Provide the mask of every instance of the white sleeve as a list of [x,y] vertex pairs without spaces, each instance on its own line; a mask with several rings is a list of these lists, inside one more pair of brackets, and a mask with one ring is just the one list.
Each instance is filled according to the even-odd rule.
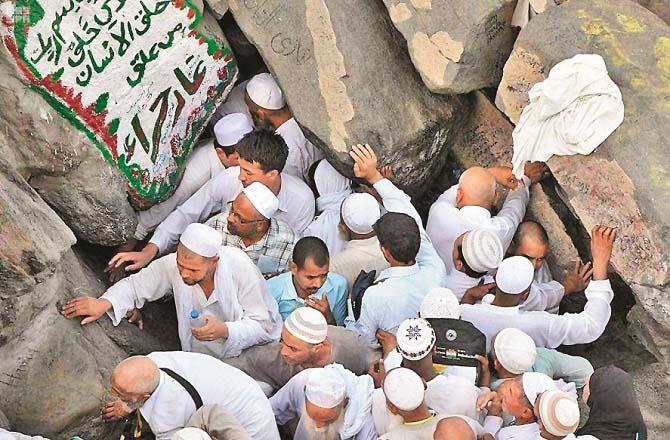
[[360,315],[358,321],[353,321],[353,311],[345,320],[345,327],[350,330],[361,336],[367,341],[370,346],[377,347],[378,343],[376,336],[376,332],[378,328],[378,324],[374,318],[374,313],[380,313],[381,311],[380,307],[374,304],[374,301],[369,294],[369,290],[374,286],[370,286],[363,297]]
[[523,177],[524,185],[519,185],[516,190],[510,191],[501,209],[496,216],[491,219],[496,228],[502,243],[505,250],[508,248],[517,229],[519,224],[523,221],[529,199],[529,187],[531,182],[526,176]]
[[306,384],[310,370],[304,370],[290,379],[282,388],[269,399],[275,418],[277,425],[283,425],[290,420],[300,417],[304,402],[304,388]]
[[202,223],[215,213],[222,211],[227,203],[235,198],[241,187],[238,177],[240,168],[233,167],[219,172],[206,183],[186,201],[182,204],[159,225],[150,241],[158,247],[161,254],[178,242],[180,236],[189,224],[198,222]]
[[360,431],[354,436],[354,440],[374,440],[378,438],[378,434],[375,427],[373,417],[371,413],[366,416],[366,419]]
[[547,342],[547,348],[555,348],[561,345],[570,345],[588,343],[592,342],[602,335],[610,318],[611,312],[610,304],[614,295],[609,280],[591,281],[585,291],[587,302],[582,312],[577,314],[549,315]]
[[528,298],[520,306],[520,310],[529,311],[546,311],[552,313],[558,313],[558,308],[565,292],[564,286],[554,280],[547,283],[540,283],[532,282],[530,292]]
[[158,300],[168,294],[172,288],[170,272],[177,270],[175,262],[175,254],[169,254],[155,261],[137,273],[123,279],[108,289],[101,297],[109,301],[113,306],[107,313],[116,327],[125,316],[127,312],[135,308],[140,308],[147,302]]
[[487,416],[484,421],[483,428],[484,433],[489,433],[495,438],[498,432],[502,427],[503,423],[503,419],[501,417],[493,416]]

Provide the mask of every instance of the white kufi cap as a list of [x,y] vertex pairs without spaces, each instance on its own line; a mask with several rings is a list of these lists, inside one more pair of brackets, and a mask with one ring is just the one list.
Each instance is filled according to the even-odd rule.
[[286,320],[284,324],[286,330],[299,339],[310,344],[317,344],[323,342],[327,336],[328,327],[326,319],[321,312],[309,307],[300,307],[292,312]]
[[539,415],[545,430],[552,435],[559,437],[565,437],[575,432],[580,422],[580,414],[579,405],[574,397],[569,394],[562,391],[554,390],[543,393],[540,397],[538,405]]
[[476,272],[491,272],[498,268],[503,260],[504,253],[503,246],[500,239],[496,233],[487,229],[478,229],[466,233],[462,242],[462,253],[466,263]]
[[225,147],[234,146],[247,134],[253,130],[253,127],[247,116],[241,113],[233,113],[225,116],[216,123],[214,127],[214,133],[218,144]]
[[405,359],[412,360],[419,360],[428,356],[435,345],[436,337],[434,330],[427,320],[421,318],[414,318],[403,321],[398,328],[396,335],[397,345],[397,349]]
[[254,182],[242,190],[243,192],[258,212],[267,219],[271,219],[276,212],[279,206],[279,201],[275,194],[268,188],[260,182]]
[[334,369],[325,367],[312,369],[309,375],[305,388],[305,397],[311,403],[322,408],[332,408],[342,403],[346,396],[346,383],[343,377]]
[[424,383],[420,377],[412,370],[400,367],[392,369],[388,372],[384,380],[383,387],[383,391],[388,401],[402,411],[412,411],[416,409],[423,403],[425,394],[425,388]]
[[538,395],[546,391],[557,390],[556,385],[553,379],[543,373],[535,372],[527,372],[522,375],[522,381],[524,393],[531,404],[534,407]]
[[189,428],[184,428],[180,430],[174,434],[173,440],[211,440],[211,436],[206,432],[198,428],[188,427]]
[[180,238],[180,243],[191,251],[201,256],[209,258],[217,255],[222,245],[222,236],[218,231],[206,225],[198,223],[192,223],[186,228]]
[[507,371],[513,374],[521,374],[529,371],[535,362],[536,356],[536,346],[532,338],[521,330],[514,328],[506,328],[498,333],[495,337],[493,346],[497,360]]
[[419,313],[422,318],[439,318],[460,319],[460,304],[454,293],[448,288],[435,287],[430,289],[422,301],[420,308]]
[[350,195],[344,200],[341,211],[343,220],[347,227],[353,232],[357,234],[370,234],[373,230],[373,225],[378,221],[381,216],[379,204],[375,198],[371,195],[366,193],[355,193]]
[[255,76],[249,80],[246,86],[246,92],[254,103],[260,107],[270,110],[278,110],[283,108],[286,104],[282,91],[270,73],[262,73]]
[[496,287],[506,294],[520,294],[529,288],[534,278],[534,268],[531,262],[526,258],[522,256],[515,256],[504,259],[499,266],[495,277]]

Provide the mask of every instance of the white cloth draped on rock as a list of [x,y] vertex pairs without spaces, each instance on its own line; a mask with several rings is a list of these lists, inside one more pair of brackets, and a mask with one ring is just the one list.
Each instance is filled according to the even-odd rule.
[[580,54],[555,65],[551,70],[547,79],[534,85],[529,92],[529,104],[525,107],[513,132],[514,152],[512,162],[514,175],[520,179],[524,173],[524,164],[529,161],[538,161],[545,162],[553,155],[591,154],[622,122],[624,117],[624,106],[620,90],[608,75],[607,68],[602,57],[594,54]]

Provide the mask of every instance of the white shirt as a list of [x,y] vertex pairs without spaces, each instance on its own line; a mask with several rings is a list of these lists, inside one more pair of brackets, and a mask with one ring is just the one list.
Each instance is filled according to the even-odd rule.
[[0,428],[0,440],[49,440],[45,438],[40,436],[32,436],[26,435],[16,432],[10,432],[4,429]]
[[330,259],[330,271],[343,275],[347,280],[349,291],[361,270],[368,272],[376,270],[377,275],[389,267],[389,263],[385,258],[381,250],[378,238],[375,236],[365,239],[353,240],[346,242],[345,248],[339,253]]
[[501,209],[495,217],[491,217],[491,213],[487,209],[477,206],[466,206],[460,209],[456,208],[456,195],[459,185],[454,185],[440,196],[430,208],[426,229],[428,235],[433,242],[448,271],[453,268],[452,250],[455,240],[464,233],[479,228],[491,229],[497,233],[503,245],[504,251],[508,248],[519,224],[523,221],[529,197],[529,190],[530,180],[524,176],[524,185],[520,185],[516,190],[510,191]]
[[587,343],[594,341],[602,334],[609,320],[611,313],[610,303],[614,295],[609,280],[590,281],[585,293],[588,300],[582,313],[557,315],[541,311],[528,312],[519,310],[519,307],[501,307],[485,303],[473,305],[461,304],[461,319],[472,323],[487,337],[487,351],[490,350],[490,342],[493,336],[505,328],[511,327],[520,329],[532,337],[537,347],[555,348],[561,345],[569,345]]
[[564,296],[565,290],[562,284],[556,281],[552,281],[545,283],[538,283],[535,280],[531,285],[528,297],[520,306],[520,310],[527,311],[545,311],[556,314],[558,313],[560,303]]
[[311,165],[324,158],[323,153],[319,150],[310,142],[306,139],[302,130],[295,119],[293,116],[276,129],[276,133],[282,137],[288,146],[288,157],[283,171],[304,180]]
[[529,423],[531,424],[519,425],[514,425],[506,427],[500,429],[496,438],[498,440],[533,440],[539,437],[540,433],[538,423]]
[[[101,298],[107,299],[114,306],[107,313],[117,326],[129,310],[140,308],[148,301],[154,301],[167,295],[172,291],[174,295],[180,340],[183,351],[192,351],[194,342],[200,348],[220,358],[238,356],[244,348],[280,339],[282,320],[278,312],[277,304],[270,294],[265,281],[259,270],[244,252],[238,249],[224,246],[219,253],[219,259],[215,274],[214,289],[208,299],[199,285],[190,286],[184,283],[179,273],[176,263],[176,254],[170,254],[155,261],[141,271],[122,280],[107,290]],[[229,335],[226,340],[200,341],[194,339],[191,332],[190,313],[194,308],[203,314],[209,315],[227,324]]]
[[[210,356],[196,353],[174,352],[154,352],[147,356],[161,368],[168,368],[186,379],[197,391],[205,405],[218,404],[235,417],[252,438],[259,440],[279,440],[278,430],[274,422],[271,406],[257,383],[244,373]],[[195,403],[183,386],[164,372],[160,370],[160,383],[140,410],[158,440],[170,440],[177,431],[185,426],[196,410]]]
[[236,113],[240,113],[245,114],[253,126],[253,120],[251,116],[247,105],[244,99],[244,96],[248,80],[245,80],[234,87],[227,96],[225,101],[219,106],[212,118],[212,123],[216,123],[220,119],[229,114]]
[[189,155],[186,161],[183,176],[175,191],[170,197],[146,210],[138,212],[138,222],[134,236],[138,240],[143,240],[180,205],[190,197],[212,177],[225,168],[216,153],[212,140],[208,140],[203,144],[195,148]]
[[[242,190],[243,186],[239,180],[239,167],[231,167],[218,173],[163,221],[156,230],[150,242],[155,244],[161,253],[169,249],[177,243],[181,234],[190,223],[203,223],[214,214],[224,211],[228,202],[233,201]],[[288,224],[297,232],[301,234],[314,217],[314,197],[312,192],[306,184],[295,177],[282,173],[280,190],[277,196],[279,200],[279,208],[274,217]]]
[[367,289],[363,297],[361,312],[358,321],[353,322],[353,316],[349,316],[345,325],[367,339],[371,346],[377,346],[376,331],[380,328],[394,334],[401,323],[406,319],[416,317],[423,298],[431,288],[445,285],[446,270],[443,263],[433,246],[423,227],[418,213],[411,203],[410,198],[387,179],[382,179],[373,186],[382,198],[384,207],[390,212],[404,213],[413,217],[419,226],[421,242],[415,265],[390,267],[379,274],[374,284]]

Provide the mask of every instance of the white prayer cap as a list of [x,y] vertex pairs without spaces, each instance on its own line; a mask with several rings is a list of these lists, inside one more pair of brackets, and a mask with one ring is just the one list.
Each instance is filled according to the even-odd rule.
[[496,233],[487,229],[476,229],[465,234],[462,243],[462,253],[466,263],[476,272],[489,272],[493,271],[499,267],[503,259],[504,253],[503,246],[500,239]]
[[556,385],[553,379],[543,373],[535,372],[527,372],[522,375],[523,390],[532,407],[534,407],[538,395],[546,391],[556,390]]
[[402,367],[398,367],[389,371],[386,376],[383,383],[383,391],[388,401],[402,411],[413,411],[423,403],[425,394],[425,387],[423,381],[414,371]]
[[502,261],[498,268],[495,279],[497,288],[503,292],[509,294],[519,294],[528,289],[532,282],[534,277],[534,267],[526,257],[520,256],[513,256]]
[[222,245],[222,237],[219,232],[207,225],[199,223],[192,223],[186,228],[180,238],[180,243],[191,251],[201,256],[209,258],[217,255]]
[[254,103],[260,107],[270,110],[277,110],[281,109],[286,105],[282,91],[270,73],[262,73],[255,76],[249,80],[246,86],[246,92]]
[[268,188],[260,182],[254,182],[242,190],[243,192],[258,212],[267,219],[271,219],[276,212],[279,206],[279,201],[275,194]]
[[513,328],[506,328],[498,333],[495,337],[493,346],[497,360],[507,371],[513,374],[521,374],[529,371],[535,362],[536,356],[536,348],[535,343],[531,337],[519,329]]
[[553,390],[545,392],[540,396],[538,406],[540,418],[545,430],[552,435],[559,437],[567,436],[575,432],[580,422],[580,415],[579,406],[576,400],[569,394],[562,391]]
[[439,318],[460,319],[460,304],[454,293],[448,288],[435,287],[430,289],[422,301],[420,308],[419,313],[422,318]]
[[436,336],[434,330],[427,320],[421,318],[414,318],[403,321],[400,325],[396,333],[397,349],[405,359],[412,360],[419,360],[424,358],[431,353],[436,341]]
[[346,383],[343,378],[335,369],[327,368],[315,368],[310,373],[305,388],[305,397],[311,403],[322,408],[332,408],[342,403],[346,396]]
[[370,234],[373,230],[373,225],[378,221],[381,216],[379,204],[375,198],[371,195],[366,193],[355,193],[348,196],[343,202],[341,211],[343,220],[347,227],[353,232],[357,234]]
[[206,432],[198,428],[188,427],[189,428],[184,428],[180,430],[174,435],[173,440],[211,440],[211,436]]
[[245,135],[253,130],[253,127],[247,116],[241,113],[233,113],[225,116],[216,123],[214,127],[214,133],[218,144],[225,147],[236,145]]
[[294,336],[310,344],[317,344],[323,342],[327,336],[328,327],[326,319],[321,312],[309,307],[300,307],[293,311],[286,320],[284,324],[285,328]]

